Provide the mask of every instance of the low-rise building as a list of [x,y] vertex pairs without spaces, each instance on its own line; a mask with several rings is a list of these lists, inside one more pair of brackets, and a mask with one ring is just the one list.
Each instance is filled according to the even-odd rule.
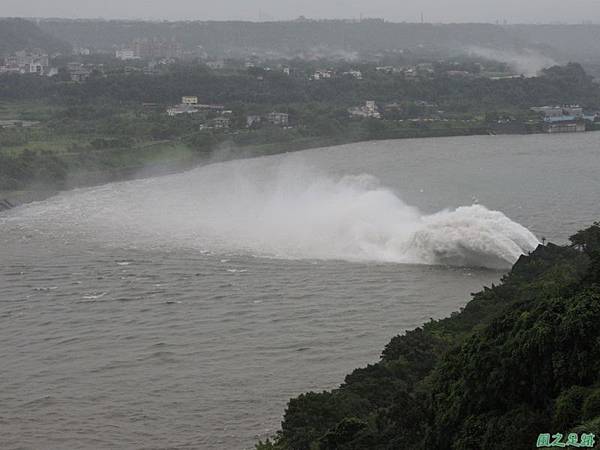
[[198,97],[196,96],[183,96],[181,102],[181,104],[186,105],[197,105],[198,103]]
[[46,76],[51,77],[55,76],[59,74],[59,69],[55,67],[51,67],[47,69]]
[[567,105],[563,107],[563,110],[566,115],[572,115],[578,117],[582,117],[584,113],[583,109],[581,106],[577,105]]
[[195,107],[202,111],[210,112],[218,114],[223,114],[225,109],[224,105],[208,104],[201,104],[197,103],[199,104],[195,104]]
[[333,70],[317,70],[311,75],[310,79],[313,80],[320,80],[329,79],[333,78],[335,74]]
[[207,104],[200,104],[197,96],[182,96],[180,104],[171,107],[167,109],[167,114],[172,117],[183,114],[194,114],[200,112],[207,114],[219,115],[220,116],[226,115],[230,112],[225,110],[223,105]]
[[23,73],[20,68],[12,66],[6,64],[1,66],[0,67],[0,73],[3,74],[21,74]]
[[586,121],[591,122],[595,122],[595,115],[590,116],[586,116],[582,107],[578,105],[564,105],[562,106],[552,106],[532,107],[531,110],[540,114],[543,119],[543,130],[548,133],[561,133],[582,132],[586,132]]
[[88,48],[84,48],[78,47],[73,50],[73,52],[75,55],[88,56],[91,54],[91,50]]
[[470,72],[462,70],[449,70],[445,73],[450,77],[457,78],[464,78],[472,76]]
[[376,66],[376,71],[388,74],[391,74],[396,72],[396,68],[392,66],[378,66],[377,68]]
[[136,57],[135,51],[132,49],[119,49],[121,50],[116,50],[115,55],[116,58],[124,61],[129,60],[139,59],[139,57]]
[[421,64],[405,66],[398,70],[403,74],[406,79],[410,80],[414,80],[431,77],[433,75],[434,71],[432,64],[426,63],[421,63]]
[[47,75],[50,68],[48,55],[41,50],[28,51],[22,50],[15,53],[4,60],[4,64],[0,68],[0,73],[32,74],[43,75]]
[[194,105],[186,104],[181,104],[168,108],[167,110],[167,114],[171,117],[172,117],[184,114],[194,114],[199,112],[199,111]]
[[531,110],[540,114],[545,118],[567,116],[583,117],[584,113],[583,108],[578,105],[564,105],[562,106],[550,106],[532,107]]
[[246,125],[248,128],[252,128],[257,126],[258,125],[262,122],[262,117],[259,115],[248,115],[246,118]]
[[540,107],[532,107],[531,110],[538,113],[544,117],[559,117],[564,115],[564,112],[562,107],[558,106],[544,106]]
[[227,130],[231,127],[231,122],[229,118],[222,117],[218,117],[201,124],[199,127],[200,130],[205,130],[209,129],[216,130]]
[[372,100],[365,101],[365,105],[357,107],[350,108],[348,111],[351,117],[360,118],[372,118],[379,119],[381,118],[381,114],[378,107],[377,108],[376,102]]
[[92,73],[92,69],[80,63],[69,63],[67,66],[67,72],[72,82],[84,82],[90,77]]
[[210,125],[215,129],[229,129],[230,127],[231,122],[229,118],[223,117],[219,117],[215,118],[210,121]]
[[266,119],[269,123],[280,126],[287,126],[289,122],[289,115],[286,113],[276,112],[272,112],[268,114],[267,113]]
[[343,75],[353,77],[353,78],[358,80],[362,80],[363,78],[362,72],[358,70],[349,70],[351,71],[344,72]]
[[575,116],[559,116],[557,117],[552,117],[545,119],[544,124],[544,131],[551,134],[558,133],[586,132],[586,126],[585,121]]
[[33,121],[19,120],[12,119],[8,120],[0,120],[0,128],[30,128],[36,126],[37,126],[41,123],[38,121]]

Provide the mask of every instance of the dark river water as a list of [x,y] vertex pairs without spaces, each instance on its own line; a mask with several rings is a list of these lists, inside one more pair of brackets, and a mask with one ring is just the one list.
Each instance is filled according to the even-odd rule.
[[465,304],[472,293],[498,280],[520,253],[530,251],[542,237],[563,243],[570,234],[600,218],[600,133],[578,135],[481,137],[411,140],[364,143],[206,166],[186,173],[77,190],[0,214],[0,428],[2,449],[244,449],[277,430],[288,399],[305,391],[335,388],[353,368],[375,361],[391,337],[433,318],[445,317]]

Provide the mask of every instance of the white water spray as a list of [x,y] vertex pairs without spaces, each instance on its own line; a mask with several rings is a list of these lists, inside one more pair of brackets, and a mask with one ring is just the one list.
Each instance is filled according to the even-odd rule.
[[396,193],[380,184],[376,178],[367,175],[335,177],[295,164],[272,164],[261,159],[216,164],[196,169],[186,173],[157,178],[120,183],[66,193],[51,200],[15,209],[0,226],[19,224],[45,230],[55,236],[79,236],[107,244],[161,247],[182,247],[213,251],[246,252],[256,255],[281,258],[328,259],[504,268],[510,267],[520,255],[533,250],[539,243],[533,234],[501,213],[476,204],[425,216],[419,210],[404,203]]

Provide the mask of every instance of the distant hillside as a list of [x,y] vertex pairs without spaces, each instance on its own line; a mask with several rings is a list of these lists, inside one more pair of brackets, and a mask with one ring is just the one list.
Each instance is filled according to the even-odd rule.
[[0,57],[5,56],[19,50],[39,48],[51,53],[58,52],[65,52],[70,51],[70,45],[63,41],[43,31],[34,23],[23,19],[13,18],[0,19]]
[[553,54],[566,61],[576,61],[582,63],[595,62],[600,59],[600,25],[584,24],[586,25],[516,25],[507,27],[508,31],[516,36],[522,41],[550,49]]
[[475,46],[513,51],[524,49],[534,49],[554,58],[559,62],[578,61],[584,62],[600,58],[600,25],[511,25],[505,26],[489,24],[430,24],[394,23],[376,19],[353,22],[337,20],[321,21],[303,20],[287,22],[154,22],[48,19],[40,22],[39,26],[45,31],[72,45],[106,50],[116,46],[125,44],[136,38],[149,38],[176,39],[192,50],[201,44],[211,54],[231,55],[256,51],[277,56],[294,56],[306,50],[327,49],[350,52],[377,51],[395,49],[433,48],[459,50]]
[[471,45],[511,47],[521,44],[502,27],[488,24],[451,24],[445,25],[394,23],[373,19],[360,22],[336,21],[250,22],[146,22],[48,19],[41,22],[40,27],[53,35],[74,45],[103,49],[126,43],[136,38],[155,37],[166,39],[175,38],[189,48],[201,45],[209,52],[226,52],[230,50],[255,50],[270,51],[277,54],[288,55],[311,49],[324,47],[355,52],[418,47],[422,45],[463,47]]

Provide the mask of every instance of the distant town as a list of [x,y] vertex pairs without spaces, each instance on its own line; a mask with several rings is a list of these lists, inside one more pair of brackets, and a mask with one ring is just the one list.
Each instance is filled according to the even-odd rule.
[[[600,87],[581,65],[574,63],[559,65],[543,64],[527,75],[517,63],[480,52],[450,52],[429,46],[412,45],[405,48],[369,49],[358,52],[346,52],[321,46],[305,47],[293,54],[242,47],[237,50],[222,49],[215,41],[193,45],[173,37],[142,35],[108,45],[66,45],[31,22],[17,22],[30,37],[27,45],[15,43],[0,58],[0,190],[25,189],[34,182],[61,188],[121,177],[147,165],[185,167],[212,158],[215,153],[257,155],[368,140],[449,136],[548,133],[578,133],[600,129]],[[65,25],[78,28],[86,23],[74,22]],[[360,26],[373,26],[371,22],[359,22]]]
[[[277,73],[283,76],[320,83],[346,78],[360,80],[376,81],[382,77],[397,77],[407,81],[425,81],[441,76],[451,79],[472,80],[483,77],[492,80],[514,79],[522,76],[512,73],[509,67],[495,62],[455,60],[417,63],[406,65],[379,65],[371,63],[356,64],[361,68],[337,61],[329,61],[334,67],[320,67],[313,63],[296,64],[286,61],[266,61],[256,57],[240,60],[211,59],[200,45],[195,53],[185,52],[182,44],[174,40],[148,39],[135,39],[134,41],[114,50],[114,54],[101,54],[107,62],[98,63],[87,61],[95,54],[89,48],[76,48],[71,56],[58,54],[50,55],[39,49],[18,51],[4,58],[0,67],[0,74],[25,75],[36,75],[42,77],[56,77],[75,83],[85,83],[91,76],[107,78],[120,75],[141,74],[148,76],[160,76],[184,61],[194,61],[219,76],[238,72],[255,74],[257,80],[263,80],[266,74]],[[447,122],[453,119],[435,103],[424,100],[408,102],[397,99],[382,101],[364,99],[363,103],[347,108],[348,119],[366,119],[406,121],[417,123]],[[578,132],[594,129],[600,115],[595,109],[585,109],[578,105],[531,105],[530,110],[534,112],[520,128],[526,125],[530,131],[553,133]],[[197,95],[182,96],[180,103],[166,106],[164,113],[173,118],[182,115],[194,115],[198,121],[200,130],[217,130],[228,132],[234,128],[231,118],[233,111],[219,104],[203,104]],[[265,114],[252,113],[245,116],[245,127],[251,130],[266,124],[289,128],[290,123],[300,124],[285,111],[271,111]],[[518,130],[517,118],[511,115],[501,115],[492,122],[490,133]],[[0,121],[0,127],[31,126],[36,122],[9,120]],[[307,61],[318,60],[317,55],[307,54]],[[144,107],[160,107],[155,103],[145,102]],[[460,119],[465,122],[477,121],[475,117]]]

